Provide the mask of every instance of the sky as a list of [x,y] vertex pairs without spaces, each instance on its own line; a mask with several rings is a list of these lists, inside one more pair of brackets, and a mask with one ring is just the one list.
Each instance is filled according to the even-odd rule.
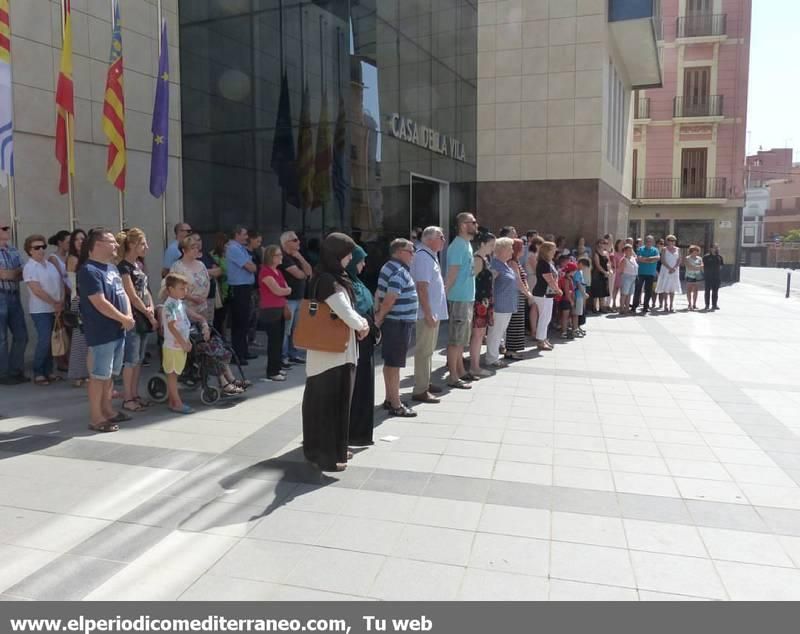
[[800,0],[753,0],[747,130],[748,134],[747,154],[755,153],[761,145],[765,151],[774,147],[795,147],[795,161],[800,161],[800,30]]

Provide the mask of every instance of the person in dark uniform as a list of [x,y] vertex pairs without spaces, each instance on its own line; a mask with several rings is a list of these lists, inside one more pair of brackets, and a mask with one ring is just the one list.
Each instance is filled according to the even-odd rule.
[[719,254],[719,244],[714,244],[710,252],[705,254],[703,258],[705,285],[704,298],[705,302],[705,310],[709,310],[709,305],[714,310],[719,310],[718,301],[718,294],[721,282],[721,270],[724,263],[723,257]]

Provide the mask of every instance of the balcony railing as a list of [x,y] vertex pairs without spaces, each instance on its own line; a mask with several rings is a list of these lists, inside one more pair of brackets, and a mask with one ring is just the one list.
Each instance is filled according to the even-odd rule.
[[727,14],[695,14],[679,17],[677,19],[677,37],[682,38],[715,36],[723,36],[727,34]]
[[650,119],[650,98],[642,97],[637,100],[635,105],[634,119]]
[[673,117],[698,117],[719,116],[723,116],[723,95],[709,95],[700,97],[674,97]]
[[697,179],[693,181],[685,181],[679,178],[652,178],[636,179],[633,184],[633,198],[644,199],[688,199],[706,198],[710,199],[727,198],[727,179],[723,176],[703,179]]

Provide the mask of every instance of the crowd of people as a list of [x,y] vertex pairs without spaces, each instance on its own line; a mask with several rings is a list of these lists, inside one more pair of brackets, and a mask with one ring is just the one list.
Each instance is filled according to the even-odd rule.
[[[26,237],[23,247],[27,260],[10,244],[10,227],[0,227],[0,383],[10,385],[28,381],[43,387],[62,380],[61,370],[76,387],[88,384],[89,428],[108,433],[153,404],[140,394],[141,369],[149,360],[148,345],[157,337],[169,408],[180,415],[194,411],[180,399],[179,381],[195,342],[218,343],[207,348],[222,349],[229,338],[234,360],[244,367],[257,356],[252,348],[260,331],[267,335],[266,381],[284,382],[291,367],[305,364],[306,386],[303,402],[304,451],[307,459],[325,470],[344,470],[352,447],[371,445],[375,404],[375,349],[380,345],[385,389],[383,407],[389,416],[416,417],[413,406],[401,398],[401,373],[415,339],[413,402],[437,404],[447,390],[471,390],[472,384],[523,358],[529,336],[540,353],[552,351],[552,337],[568,340],[586,336],[586,314],[616,312],[625,315],[658,309],[673,313],[675,295],[683,292],[679,272],[684,269],[689,310],[696,310],[700,286],[705,283],[705,310],[717,310],[722,261],[717,244],[704,257],[694,244],[682,256],[675,237],[615,240],[608,234],[589,247],[582,237],[569,249],[566,238],[529,231],[522,237],[509,225],[495,234],[479,226],[474,214],[458,214],[454,239],[447,246],[445,230],[435,226],[422,229],[410,239],[394,239],[373,293],[361,279],[368,253],[344,233],[331,233],[310,256],[293,230],[280,235],[280,243],[263,246],[261,235],[242,226],[216,238],[210,252],[187,222],[175,225],[175,237],[164,253],[159,292],[152,292],[145,261],[149,247],[145,233],[136,227],[116,234],[106,229],[60,231],[48,240],[39,234]],[[343,350],[300,350],[294,342],[303,299],[324,303],[349,331]],[[28,285],[28,311],[37,336],[30,379],[22,372],[28,336],[19,283]],[[442,322],[446,322],[447,375],[442,386],[432,381],[432,360]],[[218,378],[224,396],[239,396],[251,385],[225,365]],[[115,390],[114,378],[122,375],[122,391]]]

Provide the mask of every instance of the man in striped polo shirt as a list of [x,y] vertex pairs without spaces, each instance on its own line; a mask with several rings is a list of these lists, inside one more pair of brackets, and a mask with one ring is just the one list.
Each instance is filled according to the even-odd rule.
[[382,330],[382,354],[384,362],[383,372],[385,384],[386,398],[383,406],[394,416],[414,418],[417,414],[400,400],[400,369],[406,367],[406,357],[410,342],[412,329],[416,323],[418,307],[418,300],[416,286],[410,272],[410,266],[415,254],[413,243],[403,238],[397,238],[390,245],[391,258],[382,268],[379,275],[376,297],[377,309],[375,315],[375,324]]

